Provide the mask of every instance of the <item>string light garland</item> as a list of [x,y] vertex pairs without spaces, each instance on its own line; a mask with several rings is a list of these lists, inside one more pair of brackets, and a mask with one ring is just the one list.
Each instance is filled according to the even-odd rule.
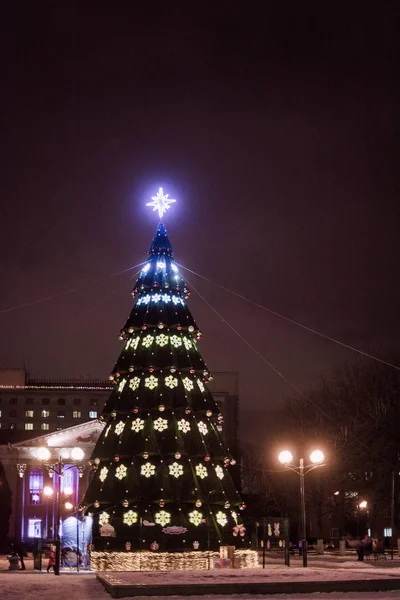
[[[162,552],[148,551],[134,552],[100,551],[92,550],[91,555],[91,570],[96,571],[186,571],[200,570],[207,571],[210,567],[213,568],[215,564],[220,558],[220,553],[213,551],[204,551],[200,550],[188,552]],[[257,551],[250,549],[236,549],[234,553],[234,565],[235,569],[254,569],[258,567],[258,555]]]

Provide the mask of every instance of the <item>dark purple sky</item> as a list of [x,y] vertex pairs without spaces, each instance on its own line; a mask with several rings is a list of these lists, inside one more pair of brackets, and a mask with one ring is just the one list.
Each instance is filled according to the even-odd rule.
[[[399,93],[398,2],[380,2],[369,12],[368,6],[284,3],[285,8],[269,3],[262,13],[253,2],[80,2],[57,0],[13,5],[3,14],[1,95],[2,155],[0,242],[1,309],[8,308],[102,278],[144,260],[158,221],[145,204],[161,183],[177,200],[165,220],[178,262],[269,307],[366,350],[396,347],[399,337]],[[117,336],[131,307],[130,284],[124,275],[48,302],[0,315],[1,367],[27,366],[32,376],[108,376],[120,348]],[[198,288],[225,318],[295,384],[305,389],[353,354],[280,321],[201,282]],[[258,409],[275,405],[292,392],[193,294],[190,307],[204,334],[201,351],[211,370],[239,370],[243,408]]]

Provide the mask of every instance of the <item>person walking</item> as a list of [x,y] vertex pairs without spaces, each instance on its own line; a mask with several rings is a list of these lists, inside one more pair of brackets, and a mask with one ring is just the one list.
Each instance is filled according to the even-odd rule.
[[55,556],[54,547],[52,546],[50,546],[49,560],[48,562],[47,571],[49,574],[51,567],[53,567],[53,571],[55,572]]
[[365,534],[364,538],[361,540],[357,548],[357,552],[358,558],[357,560],[362,562],[364,559],[365,554],[370,554],[372,551],[372,538],[367,534]]

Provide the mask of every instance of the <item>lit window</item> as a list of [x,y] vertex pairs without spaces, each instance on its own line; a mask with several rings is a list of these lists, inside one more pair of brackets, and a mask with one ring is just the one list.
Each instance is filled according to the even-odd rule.
[[89,411],[89,418],[97,418],[97,411]]
[[41,417],[46,418],[50,416],[50,414],[49,410],[42,409],[41,413]]
[[2,415],[2,411],[0,409],[0,418]]
[[44,430],[49,430],[49,423],[41,423],[41,429]]
[[33,423],[25,423],[25,430],[33,430]]
[[25,412],[25,416],[28,417],[33,418],[34,414],[34,411],[32,410],[26,410]]
[[73,413],[73,418],[81,418],[81,411],[74,410]]
[[42,469],[35,468],[30,471],[29,478],[30,503],[30,504],[35,505],[40,504],[42,491],[43,491],[43,473]]
[[65,418],[65,410],[58,410],[57,414],[57,418]]
[[392,535],[392,528],[384,528],[384,537],[391,537]]
[[42,536],[42,521],[38,519],[29,519],[28,524],[28,537],[31,538],[41,538]]

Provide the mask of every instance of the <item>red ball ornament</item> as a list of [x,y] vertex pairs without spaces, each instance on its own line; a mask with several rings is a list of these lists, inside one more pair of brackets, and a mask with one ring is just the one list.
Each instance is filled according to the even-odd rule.
[[207,454],[204,458],[204,460],[208,462],[209,461],[211,460],[211,457],[208,455]]
[[245,503],[242,503],[239,507],[240,510],[245,510],[247,507]]
[[187,414],[190,414],[191,412],[191,408],[189,407],[188,406],[185,410],[186,415]]
[[119,462],[120,458],[119,456],[115,456],[114,459],[115,462]]
[[125,333],[125,330],[122,330],[120,331],[121,335],[125,335],[126,331]]
[[133,413],[135,413],[135,414],[139,412],[139,411],[138,407],[134,407],[133,409]]
[[142,330],[146,330],[147,328],[147,326],[146,325],[142,325],[141,328]]
[[150,373],[154,372],[154,367],[150,366],[149,366],[148,370]]
[[189,372],[192,374],[196,373],[195,372],[195,369],[193,368],[191,368]]
[[120,373],[118,372],[116,372],[115,375],[116,377],[120,377]]
[[178,331],[180,331],[184,328],[180,325],[178,325],[177,328]]
[[224,506],[226,508],[224,509],[229,509],[230,507],[230,503],[228,502],[226,502]]
[[159,506],[162,507],[166,506],[165,505],[165,502],[162,498],[159,502]]
[[236,464],[236,460],[234,459],[235,458],[231,459],[230,463],[232,466]]

